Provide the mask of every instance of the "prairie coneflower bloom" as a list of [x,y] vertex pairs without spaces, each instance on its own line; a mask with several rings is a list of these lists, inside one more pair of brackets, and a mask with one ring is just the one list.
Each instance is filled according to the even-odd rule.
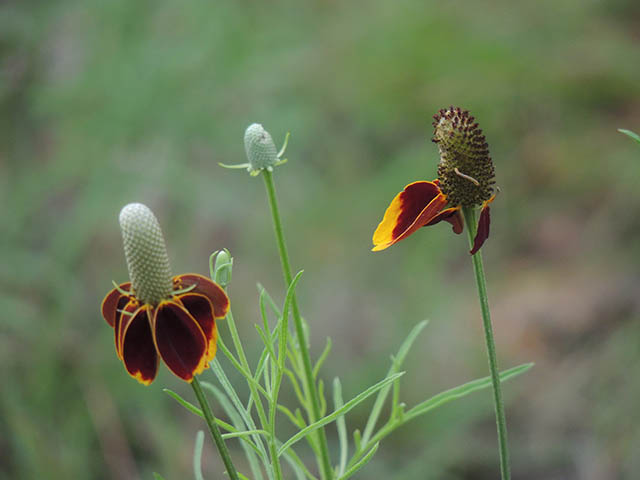
[[438,144],[441,158],[438,167],[438,179],[431,181],[419,181],[409,184],[393,200],[387,209],[373,236],[373,251],[383,250],[412,234],[421,227],[433,225],[442,221],[450,222],[456,235],[462,233],[464,224],[461,212],[462,207],[482,206],[476,235],[470,253],[475,254],[489,236],[490,214],[489,204],[494,200],[494,168],[484,135],[468,111],[451,107],[447,109],[441,109],[434,117],[434,135],[432,141]]
[[204,370],[215,356],[217,336],[216,319],[225,317],[229,308],[229,299],[221,287],[204,276],[193,274],[172,276],[163,236],[156,218],[147,206],[133,202],[122,209],[119,219],[122,232],[125,254],[131,282],[121,284],[108,293],[102,303],[102,316],[114,330],[116,352],[129,374],[145,385],[150,384],[156,376],[158,368],[158,357],[162,359],[173,374],[188,382]]

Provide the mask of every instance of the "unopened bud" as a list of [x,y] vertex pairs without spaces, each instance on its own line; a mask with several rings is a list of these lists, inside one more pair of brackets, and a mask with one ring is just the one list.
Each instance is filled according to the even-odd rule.
[[233,259],[227,249],[222,249],[217,255],[215,259],[214,268],[214,281],[220,285],[220,286],[225,287],[231,282],[232,274]]
[[271,170],[275,165],[279,163],[278,152],[271,136],[260,124],[255,123],[246,128],[244,139],[245,150],[250,166],[250,171],[256,174],[264,169]]

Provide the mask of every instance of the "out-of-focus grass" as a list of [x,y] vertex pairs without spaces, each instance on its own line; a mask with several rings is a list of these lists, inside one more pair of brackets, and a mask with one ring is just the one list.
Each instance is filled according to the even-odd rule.
[[[433,320],[407,364],[405,395],[416,402],[443,388],[486,374],[478,314],[463,238],[453,238],[447,227],[430,228],[382,254],[370,254],[370,237],[389,200],[409,181],[434,178],[438,152],[430,142],[430,116],[440,107],[456,104],[471,109],[488,137],[502,193],[494,205],[492,235],[484,251],[502,366],[536,360],[537,369],[507,387],[514,470],[519,478],[632,478],[638,464],[632,447],[638,443],[638,380],[628,374],[638,359],[631,338],[637,338],[640,211],[638,148],[615,129],[640,129],[640,10],[634,1],[596,2],[563,1],[470,3],[452,2],[268,2],[70,1],[8,1],[0,5],[0,309],[0,478],[150,478],[153,469],[172,479],[188,476],[196,424],[160,392],[163,386],[184,387],[165,371],[149,389],[130,381],[114,356],[111,333],[99,316],[98,305],[112,281],[126,278],[116,213],[127,201],[143,201],[154,208],[165,230],[174,270],[206,272],[209,251],[228,246],[236,258],[231,297],[244,336],[255,336],[257,280],[276,294],[282,290],[262,182],[216,165],[243,161],[242,133],[248,124],[261,121],[277,140],[292,132],[287,165],[276,172],[294,268],[306,268],[299,293],[318,353],[326,336],[333,337],[335,353],[326,364],[326,379],[340,373],[347,398],[386,371],[388,357],[413,324],[427,316]],[[386,440],[369,470],[384,478],[495,479],[497,464],[489,394],[481,394],[443,409]],[[206,465],[213,478],[220,469],[209,444]]]

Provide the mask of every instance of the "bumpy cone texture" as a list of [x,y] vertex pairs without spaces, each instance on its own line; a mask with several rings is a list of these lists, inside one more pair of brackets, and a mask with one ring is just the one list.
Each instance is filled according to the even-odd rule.
[[248,127],[245,132],[244,141],[245,149],[247,157],[251,166],[251,171],[257,171],[274,166],[278,161],[278,152],[270,134],[263,128],[261,124],[254,123]]
[[[438,168],[438,175],[441,189],[448,198],[450,205],[467,207],[475,205],[480,205],[491,197],[493,193],[494,177],[494,166],[489,153],[488,145],[480,128],[468,111],[457,108],[451,107],[447,109],[441,109],[434,117],[433,125],[435,129],[432,141],[438,144],[441,159]],[[463,174],[477,180],[478,185],[456,173],[455,168]]]
[[125,255],[133,290],[137,298],[144,304],[157,305],[161,300],[171,297],[172,287],[171,270],[163,236],[158,221],[150,209],[141,203],[132,203],[127,205],[121,210],[119,218],[123,239]]

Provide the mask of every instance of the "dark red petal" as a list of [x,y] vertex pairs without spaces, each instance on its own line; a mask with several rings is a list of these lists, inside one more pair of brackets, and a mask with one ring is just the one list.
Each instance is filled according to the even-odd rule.
[[213,307],[214,315],[216,319],[225,317],[229,309],[229,300],[224,290],[216,283],[204,276],[197,274],[184,274],[174,277],[174,280],[180,289],[188,287],[195,284],[197,286],[189,292],[205,295],[210,300]]
[[410,184],[393,199],[384,216],[373,235],[374,251],[382,250],[407,237],[419,228],[428,224],[438,215],[447,203],[446,197],[434,182],[421,181]]
[[486,240],[489,236],[490,226],[490,209],[488,203],[485,203],[481,211],[480,217],[479,219],[477,232],[474,241],[473,247],[469,254],[474,255],[482,246]]
[[147,305],[137,310],[133,316],[123,322],[126,326],[123,331],[122,336],[122,359],[128,373],[142,383],[148,385],[153,381],[156,376],[158,368],[158,360],[149,319],[150,308]]
[[128,299],[128,301],[124,307],[117,312],[116,321],[114,325],[115,343],[116,352],[119,358],[122,360],[122,345],[124,336],[124,332],[132,320],[140,306],[139,302],[134,299]]
[[169,369],[177,376],[186,381],[191,381],[194,375],[202,372],[206,366],[207,340],[200,326],[184,307],[173,301],[169,300],[160,303],[156,308],[153,324],[153,332],[157,351]]
[[[116,311],[122,308],[126,303],[126,299],[121,305],[121,297],[124,297],[115,287],[104,297],[101,307],[102,315],[105,320],[112,327],[114,327],[116,316]],[[131,286],[130,281],[119,285],[120,289],[125,291],[129,291]]]
[[211,361],[214,357],[216,352],[217,332],[213,307],[209,298],[201,294],[190,292],[176,297],[196,321],[201,328],[207,340],[207,362]]
[[464,224],[462,216],[460,212],[460,207],[454,207],[443,210],[427,224],[424,226],[430,226],[435,224],[441,221],[447,221],[452,225],[454,233],[458,234],[462,233]]

